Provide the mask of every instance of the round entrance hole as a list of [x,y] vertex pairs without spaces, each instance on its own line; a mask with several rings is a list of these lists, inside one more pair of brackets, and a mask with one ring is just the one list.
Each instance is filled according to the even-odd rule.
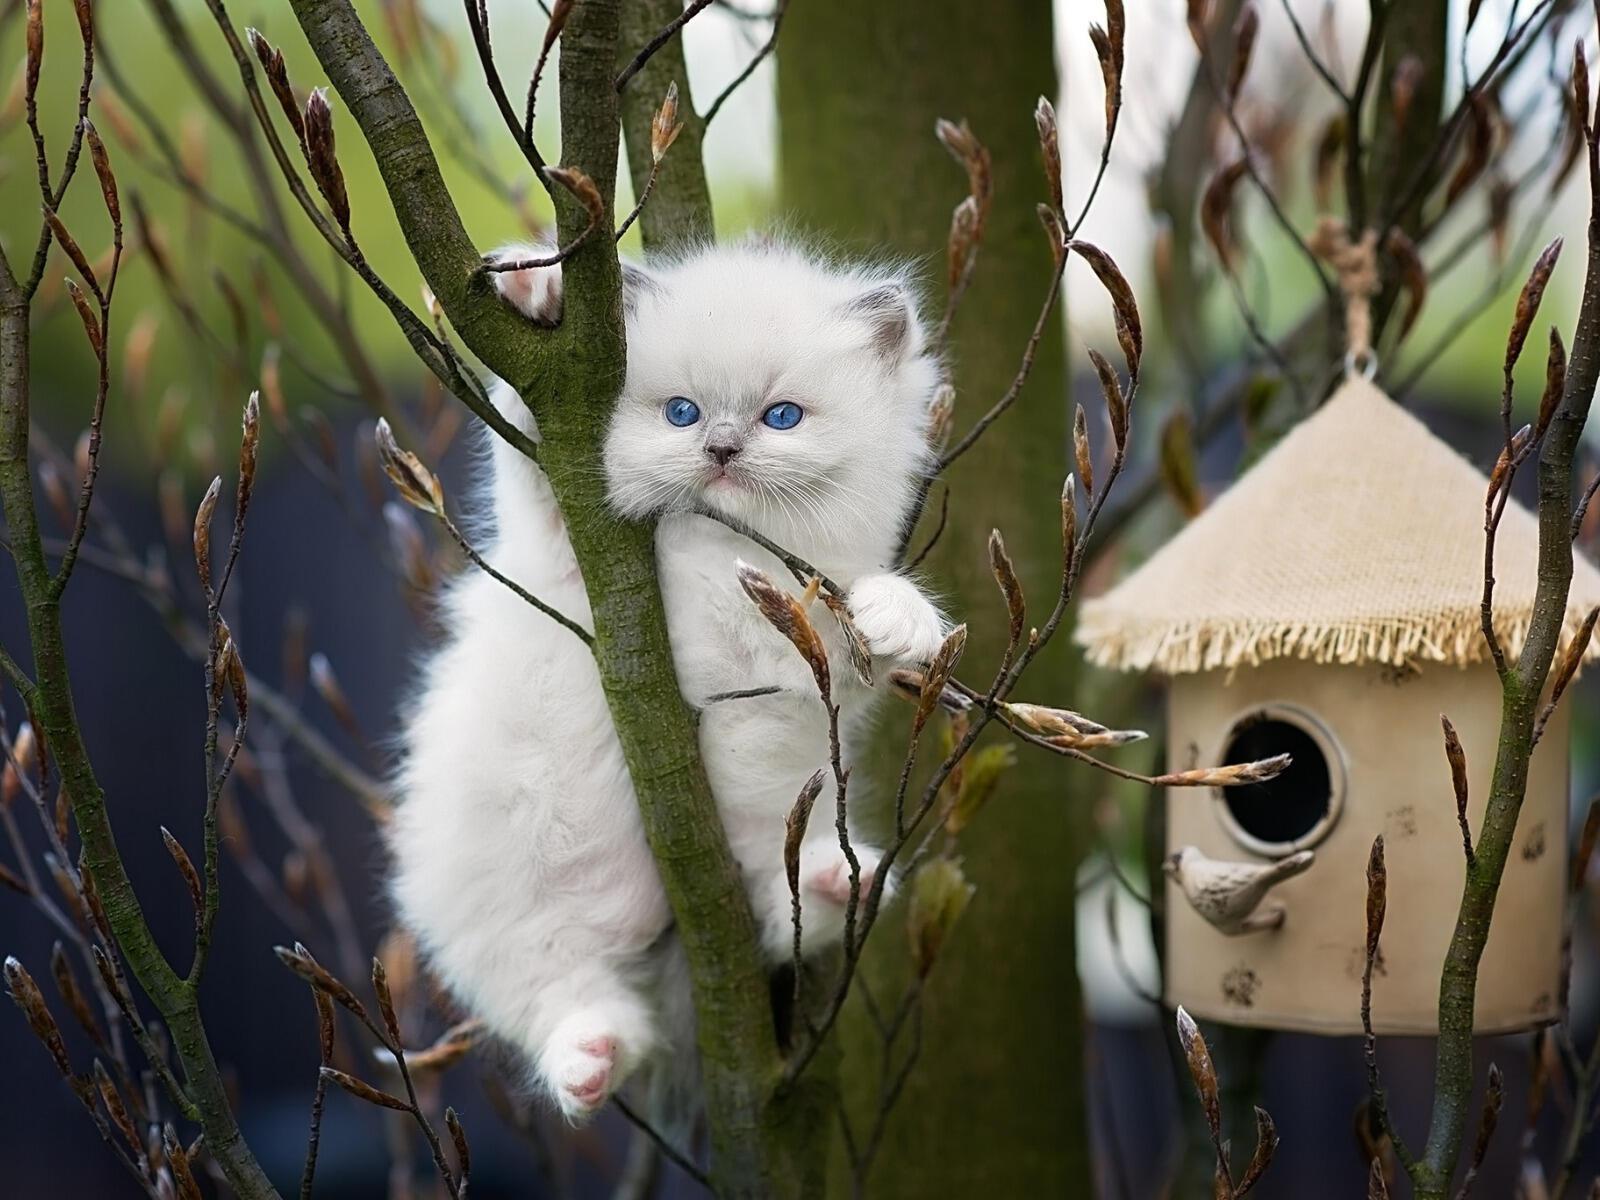
[[1288,706],[1274,705],[1254,711],[1235,721],[1224,741],[1219,764],[1228,765],[1270,758],[1287,752],[1292,764],[1276,778],[1265,782],[1218,789],[1219,814],[1235,839],[1256,853],[1275,857],[1314,844],[1327,834],[1337,819],[1343,800],[1343,760],[1331,735],[1312,715]]

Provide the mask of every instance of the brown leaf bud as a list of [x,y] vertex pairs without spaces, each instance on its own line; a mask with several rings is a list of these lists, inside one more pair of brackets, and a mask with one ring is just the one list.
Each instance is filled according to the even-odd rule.
[[1196,1023],[1181,1005],[1176,1010],[1176,1022],[1179,1041],[1184,1052],[1190,1074],[1199,1095],[1207,1122],[1214,1139],[1220,1135],[1220,1097],[1217,1075],[1205,1040]]
[[1549,427],[1564,395],[1567,365],[1566,351],[1559,331],[1554,325],[1550,328],[1545,385],[1533,434],[1534,441],[1541,439]]
[[1041,202],[1036,207],[1036,212],[1049,241],[1053,262],[1059,272],[1064,265],[1068,247],[1066,230],[1060,216],[1054,208]]
[[267,344],[263,351],[260,369],[260,390],[265,399],[268,413],[281,434],[289,430],[289,416],[282,386],[280,364],[280,351],[276,342]]
[[1491,501],[1507,483],[1513,466],[1521,461],[1525,450],[1531,445],[1533,430],[1532,425],[1525,425],[1514,434],[1510,444],[1503,447],[1490,474],[1487,495]]
[[4,962],[4,975],[11,997],[23,1013],[33,1033],[43,1043],[60,1072],[70,1080],[74,1075],[59,1028],[32,976],[15,957],[8,956]]
[[1086,261],[1111,299],[1117,322],[1118,339],[1125,356],[1130,377],[1134,380],[1138,379],[1143,347],[1142,323],[1134,293],[1116,262],[1104,251],[1090,243],[1076,239],[1071,242],[1070,249]]
[[1225,92],[1227,103],[1230,107],[1235,104],[1249,68],[1260,25],[1259,14],[1254,4],[1247,0],[1240,11],[1233,30],[1234,52],[1226,82]]
[[312,686],[340,724],[351,737],[360,739],[360,732],[353,708],[337,678],[327,655],[321,651],[311,654],[308,661],[309,677]]
[[1091,24],[1088,31],[1102,74],[1104,93],[1104,125],[1105,137],[1108,145],[1116,126],[1122,102],[1123,42],[1124,31],[1120,4],[1108,4],[1108,28]]
[[220,476],[215,476],[196,510],[193,525],[193,549],[198,572],[203,588],[209,597],[212,591],[211,526],[221,489],[222,481]]
[[1106,402],[1108,423],[1112,432],[1115,446],[1119,454],[1125,453],[1129,428],[1129,416],[1127,403],[1118,376],[1104,356],[1090,347],[1088,354],[1095,369]]
[[302,150],[308,153],[305,122],[300,113],[299,106],[288,77],[284,57],[281,51],[274,49],[264,36],[253,27],[246,31],[248,39],[261,65],[270,87],[291,127]]
[[1600,618],[1600,606],[1590,611],[1566,648],[1551,687],[1550,697],[1537,719],[1534,734],[1535,744],[1540,739],[1549,720],[1553,715],[1565,691],[1575,677],[1587,652],[1597,622]]
[[445,1122],[452,1139],[459,1167],[459,1178],[462,1192],[466,1192],[466,1186],[471,1170],[471,1162],[470,1147],[463,1126],[454,1107],[447,1107],[445,1113]]
[[785,833],[783,856],[788,884],[792,895],[797,895],[799,890],[800,852],[812,810],[825,781],[825,770],[818,769],[808,779],[801,789],[790,811],[785,818]]
[[104,345],[102,332],[98,320],[80,286],[71,277],[64,280],[66,290],[78,314],[93,352],[98,356],[102,353]]
[[651,151],[653,164],[660,162],[683,128],[682,123],[678,121],[678,92],[675,81],[671,81],[659,108],[653,116],[651,128]]
[[1547,286],[1563,247],[1564,239],[1558,236],[1543,249],[1518,297],[1503,366],[1504,371],[1510,372],[1519,358],[1539,309]]
[[93,1065],[93,1080],[102,1102],[112,1122],[137,1156],[145,1153],[145,1146],[130,1117],[119,1090],[101,1062],[97,1058]]
[[1071,561],[1076,555],[1077,519],[1075,494],[1076,488],[1074,476],[1069,474],[1064,482],[1061,497],[1061,521],[1063,550],[1070,574]]
[[47,206],[41,209],[54,237],[92,292],[99,296],[99,285],[97,276],[83,251],[54,210]]
[[44,31],[42,11],[42,0],[26,0],[25,64],[26,96],[31,107],[37,94],[44,49]]
[[274,952],[286,966],[314,987],[326,993],[335,1001],[365,1023],[369,1018],[365,1008],[351,990],[318,963],[303,944],[297,943],[292,949],[281,946],[274,947]]
[[1265,759],[1211,768],[1200,768],[1164,774],[1153,779],[1154,785],[1168,787],[1208,787],[1221,788],[1261,783],[1275,778],[1288,768],[1292,760],[1290,754],[1282,754]]
[[38,768],[38,742],[31,722],[24,721],[20,725],[5,760],[3,770],[0,774],[0,806],[9,807],[21,792],[26,782],[30,786]]
[[742,588],[768,622],[788,639],[808,662],[821,694],[826,699],[831,696],[831,676],[825,647],[800,602],[787,591],[776,586],[762,571],[739,559],[736,563],[736,572]]
[[1592,134],[1591,106],[1589,76],[1582,38],[1576,40],[1574,47],[1574,59],[1572,75],[1572,97],[1582,141],[1587,142]]
[[1419,87],[1426,77],[1427,69],[1420,57],[1414,53],[1406,53],[1401,57],[1394,70],[1391,78],[1390,93],[1392,118],[1397,131],[1404,128]]
[[323,1078],[336,1084],[345,1091],[359,1099],[378,1106],[405,1112],[412,1112],[411,1106],[408,1101],[383,1091],[347,1073],[328,1066],[323,1066],[319,1069]]
[[1006,602],[1009,625],[1009,637],[1013,646],[1019,643],[1025,626],[1025,601],[1022,586],[1011,559],[1007,553],[999,529],[993,529],[987,543],[991,570]]
[[1210,15],[1210,0],[1186,0],[1186,26],[1197,49],[1203,57],[1208,53],[1208,27]]
[[96,174],[107,211],[114,229],[121,230],[122,214],[118,187],[105,145],[92,121],[85,117],[82,122],[85,136],[90,152],[91,163]]
[[938,119],[935,126],[936,136],[950,154],[965,170],[968,176],[969,193],[977,202],[980,220],[987,215],[992,194],[992,167],[990,152],[973,133],[965,121],[956,124],[944,119]]
[[1347,127],[1344,115],[1340,114],[1332,117],[1327,121],[1314,145],[1313,158],[1313,197],[1318,211],[1327,211],[1331,208],[1333,187],[1338,174],[1345,145]]
[[399,1048],[403,1043],[398,1018],[393,999],[388,986],[386,970],[381,959],[375,956],[372,961],[371,982],[384,1023],[394,1047]]
[[1059,213],[1063,208],[1062,175],[1062,162],[1059,133],[1056,114],[1053,106],[1047,98],[1041,95],[1038,99],[1034,113],[1037,132],[1043,158],[1046,181],[1052,207]]
[[162,1145],[176,1188],[179,1200],[203,1200],[203,1196],[193,1172],[188,1153],[179,1141],[175,1131],[170,1124],[163,1128]]
[[1243,155],[1218,170],[1208,183],[1202,195],[1199,214],[1202,230],[1223,268],[1231,274],[1236,269],[1237,245],[1233,216],[1233,201],[1237,185],[1247,172],[1248,160]]
[[956,627],[948,634],[930,664],[927,672],[920,678],[914,727],[915,732],[920,733],[934,709],[943,701],[946,686],[963,654],[967,638],[967,627],[963,624]]
[[1428,293],[1428,278],[1426,268],[1414,243],[1399,227],[1390,230],[1385,247],[1396,266],[1400,282],[1407,295],[1407,302],[1400,326],[1400,339],[1404,338],[1415,325]]
[[321,1063],[326,1066],[332,1063],[335,1043],[336,1025],[332,999],[325,991],[313,988],[313,995],[318,1017],[319,1052]]
[[941,383],[935,391],[929,410],[928,442],[937,448],[945,443],[952,428],[956,393],[954,387],[947,383]]
[[337,159],[332,109],[325,88],[313,89],[307,100],[304,113],[307,163],[312,177],[330,208],[336,221],[348,239],[350,235],[351,210],[342,171]]
[[1458,824],[1460,828],[1466,860],[1470,867],[1475,861],[1468,814],[1469,786],[1467,763],[1463,747],[1454,726],[1445,715],[1441,714],[1445,753],[1451,772]]
[[1235,1191],[1235,1196],[1243,1196],[1255,1186],[1270,1165],[1280,1142],[1273,1120],[1263,1108],[1256,1106],[1254,1110],[1257,1124],[1256,1146],[1252,1158],[1239,1182]]
[[1086,414],[1082,405],[1075,405],[1073,429],[1074,448],[1077,473],[1082,480],[1086,495],[1092,497],[1094,493],[1093,458],[1088,432]]
[[1108,732],[1107,727],[1071,710],[1018,702],[1001,704],[1001,709],[1005,714],[1031,731],[1046,736],[1055,736],[1065,734],[1100,734]]
[[1387,897],[1387,876],[1383,834],[1378,834],[1371,847],[1367,868],[1366,929],[1365,953],[1369,964],[1375,960],[1386,913]]
[[417,456],[400,448],[386,419],[380,417],[375,426],[375,441],[383,468],[405,501],[422,510],[443,517],[445,509],[442,486],[436,476],[423,465]]
[[577,168],[547,167],[544,172],[547,177],[573,195],[582,205],[590,218],[591,224],[601,219],[604,214],[604,202],[597,187],[589,176]]
[[241,421],[242,426],[235,517],[236,526],[242,526],[249,504],[256,475],[260,432],[260,391],[252,391],[243,409]]
[[967,196],[953,208],[947,244],[947,287],[952,293],[959,287],[970,269],[981,234],[980,218],[977,203],[971,196]]
[[1446,190],[1445,205],[1447,209],[1480,177],[1489,163],[1493,146],[1493,125],[1488,104],[1479,92],[1469,92],[1467,108],[1468,126],[1462,159],[1450,180]]
[[199,873],[182,845],[166,827],[162,826],[160,830],[163,841],[188,889],[198,919],[205,907],[204,890]]

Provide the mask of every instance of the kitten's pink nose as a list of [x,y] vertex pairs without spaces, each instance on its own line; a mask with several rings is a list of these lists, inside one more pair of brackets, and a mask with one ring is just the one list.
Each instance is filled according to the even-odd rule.
[[721,466],[725,467],[731,459],[737,455],[743,447],[738,441],[717,439],[708,441],[705,446],[706,453],[710,456]]

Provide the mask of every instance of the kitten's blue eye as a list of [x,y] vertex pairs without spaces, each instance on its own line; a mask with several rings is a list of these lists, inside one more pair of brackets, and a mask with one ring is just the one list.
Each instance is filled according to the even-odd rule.
[[691,400],[685,397],[680,396],[669,399],[663,412],[671,425],[681,427],[691,426],[700,420],[701,414],[699,407]]
[[769,427],[780,430],[787,430],[798,424],[803,415],[803,410],[799,405],[792,402],[782,402],[771,405],[762,413],[762,421]]

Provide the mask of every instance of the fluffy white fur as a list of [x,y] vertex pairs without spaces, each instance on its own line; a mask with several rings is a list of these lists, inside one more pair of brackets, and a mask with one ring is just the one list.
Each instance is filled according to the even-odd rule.
[[[928,405],[939,377],[903,280],[882,272],[834,267],[779,245],[696,250],[667,265],[628,273],[627,374],[604,449],[610,498],[619,514],[662,513],[656,548],[676,666],[687,702],[704,710],[700,747],[734,854],[742,867],[765,947],[775,963],[791,952],[790,900],[782,861],[783,819],[806,777],[829,760],[826,719],[807,666],[739,589],[734,566],[741,557],[787,583],[785,568],[744,536],[683,508],[697,500],[740,518],[845,585],[857,625],[883,663],[927,661],[945,634],[940,614],[911,581],[891,571],[899,534],[927,461]],[[392,826],[393,897],[446,983],[469,1009],[526,1055],[541,1086],[573,1121],[593,1113],[637,1066],[690,1043],[692,1024],[680,952],[595,667],[584,644],[486,575],[468,570],[449,591],[445,624],[453,636],[429,661],[403,736],[402,802]],[[492,439],[494,540],[483,549],[498,569],[587,627],[592,613],[547,479],[520,454]],[[803,925],[808,950],[840,937],[849,876],[830,820],[817,820],[801,854]],[[849,667],[837,625],[820,603],[813,615],[829,646],[847,746],[863,726],[871,698]],[[559,270],[500,275],[504,294],[535,322],[559,321]],[[803,419],[788,431],[764,426],[761,413],[781,399],[802,405]],[[674,396],[693,398],[703,415],[687,428],[667,423],[663,405]],[[533,431],[525,405],[502,385],[495,400],[508,418]],[[774,684],[783,690],[771,696],[707,703],[714,694]],[[880,852],[857,841],[865,885],[870,883]],[[707,444],[739,446],[724,467],[707,452]]]

